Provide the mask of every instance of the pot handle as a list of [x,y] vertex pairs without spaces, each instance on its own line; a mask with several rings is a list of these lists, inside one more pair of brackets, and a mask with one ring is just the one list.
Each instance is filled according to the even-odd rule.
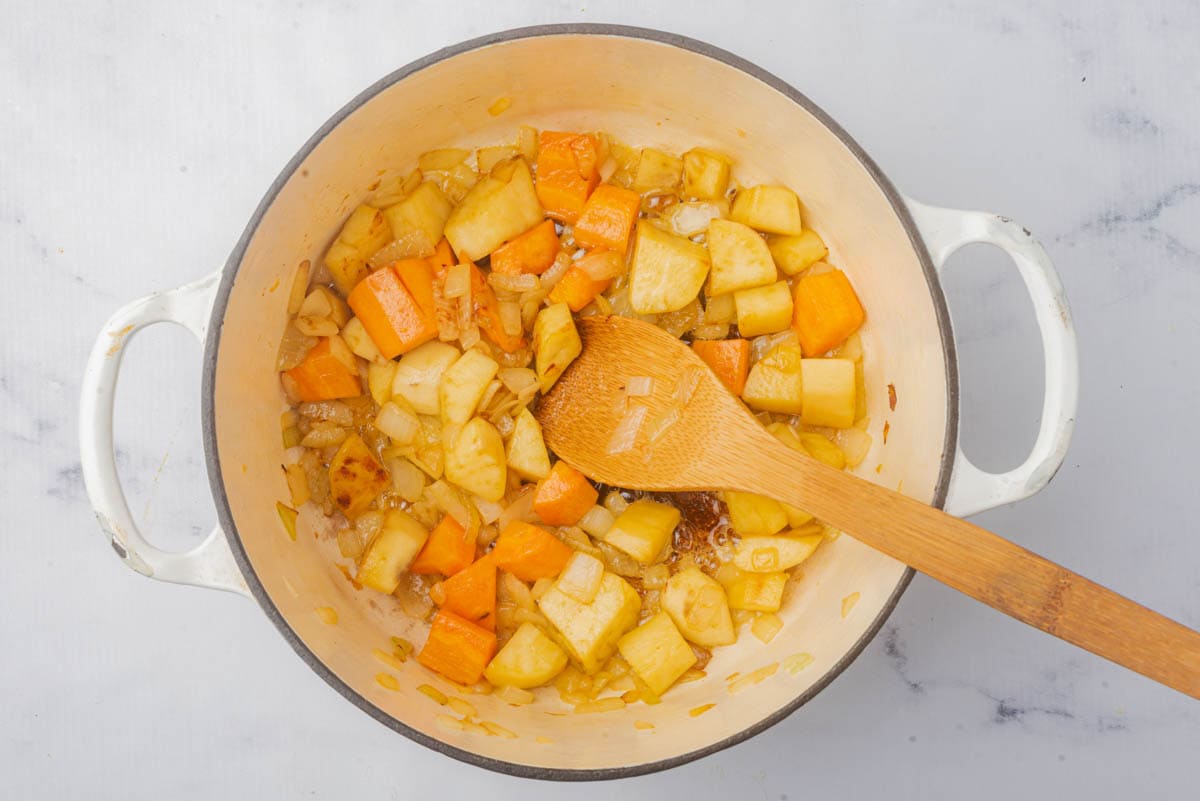
[[1078,368],[1076,335],[1062,283],[1044,249],[1024,227],[1006,217],[983,212],[955,210],[930,206],[905,198],[939,276],[944,270],[947,259],[966,244],[985,243],[1001,248],[1013,259],[1031,297],[1042,339],[1045,374],[1045,388],[1040,427],[1032,451],[1021,465],[1005,473],[993,474],[976,467],[958,445],[944,510],[961,518],[1032,496],[1045,486],[1064,462],[1074,426],[1078,396]]
[[178,553],[161,550],[144,539],[135,522],[123,492],[116,467],[113,437],[113,410],[116,385],[124,349],[134,334],[146,326],[168,321],[185,327],[204,343],[211,306],[221,277],[219,272],[198,281],[168,291],[156,293],[131,302],[115,313],[105,324],[91,352],[82,383],[80,418],[80,441],[82,472],[87,492],[102,528],[109,536],[113,549],[129,567],[144,575],[164,581],[227,590],[250,597],[250,593],[219,525],[195,549]]

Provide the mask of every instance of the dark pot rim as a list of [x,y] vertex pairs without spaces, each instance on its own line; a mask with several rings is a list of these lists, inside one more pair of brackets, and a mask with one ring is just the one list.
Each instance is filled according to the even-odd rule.
[[875,163],[844,129],[807,97],[776,76],[738,56],[710,44],[675,34],[646,28],[605,24],[573,23],[518,28],[486,35],[450,46],[409,63],[374,83],[334,114],[292,157],[263,197],[227,261],[214,302],[203,362],[202,431],[209,479],[221,525],[237,563],[253,596],[285,639],[310,668],[349,701],[382,724],[433,750],[474,766],[519,777],[559,781],[587,781],[629,778],[676,767],[733,746],[777,724],[819,693],[857,658],[881,629],[915,574],[911,567],[906,570],[883,608],[864,634],[821,679],[764,719],[703,748],[665,759],[623,767],[591,769],[547,768],[495,759],[446,744],[412,728],[372,704],[332,672],[295,633],[267,593],[247,555],[231,513],[220,464],[215,426],[215,374],[225,311],[241,261],[267,210],[288,180],[320,142],[346,118],[386,88],[419,71],[466,52],[508,41],[545,36],[582,35],[634,38],[670,45],[729,65],[781,92],[821,121],[855,155],[887,197],[894,213],[903,225],[922,266],[935,309],[946,363],[947,399],[947,422],[933,506],[942,507],[946,498],[957,439],[959,395],[956,353],[946,301],[929,254],[902,196]]

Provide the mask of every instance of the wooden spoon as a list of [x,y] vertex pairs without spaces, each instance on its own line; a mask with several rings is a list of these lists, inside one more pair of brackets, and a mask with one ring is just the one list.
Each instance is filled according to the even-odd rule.
[[[614,316],[580,319],[584,350],[540,403],[537,414],[550,449],[593,479],[624,488],[655,491],[738,490],[760,494],[802,508],[827,524],[1008,615],[1200,700],[1200,634],[977,526],[796,452],[774,438],[686,345],[654,325]],[[631,451],[607,453],[612,433],[625,414],[618,408],[628,376],[650,376],[655,380],[652,395],[630,400],[647,406],[646,422],[672,408],[676,382],[689,367],[700,382],[678,418],[652,445],[641,432]]]

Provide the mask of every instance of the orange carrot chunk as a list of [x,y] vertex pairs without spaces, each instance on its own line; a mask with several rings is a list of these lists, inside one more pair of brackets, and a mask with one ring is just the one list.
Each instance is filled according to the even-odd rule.
[[714,372],[734,394],[740,396],[744,388],[749,368],[750,342],[744,339],[713,340],[697,340],[691,345],[694,351]]
[[552,525],[574,525],[598,500],[598,492],[583,474],[560,459],[553,467],[550,474],[538,484],[534,495],[533,508],[536,514],[546,523]]
[[428,318],[434,320],[436,326],[436,316],[434,296],[434,269],[432,264],[433,256],[428,259],[403,259],[396,262],[392,265],[392,269],[396,272],[405,288],[409,293],[420,309],[424,310]]
[[490,257],[491,270],[496,273],[515,275],[523,273],[541,274],[551,267],[561,248],[553,220],[545,220],[539,224],[493,251]]
[[553,303],[565,302],[573,312],[578,312],[590,303],[595,297],[606,289],[611,282],[607,280],[599,282],[593,280],[586,271],[577,266],[571,266],[567,270],[549,293],[549,300]]
[[476,322],[482,334],[507,353],[513,353],[525,346],[525,339],[522,335],[511,336],[504,329],[499,311],[499,302],[494,292],[479,269],[472,262],[471,267],[471,281],[472,303]]
[[497,600],[496,565],[492,556],[487,554],[442,583],[443,600],[440,604],[441,608],[459,615],[465,619],[490,630],[495,630]]
[[856,293],[844,272],[836,269],[825,273],[805,275],[795,283],[793,301],[793,326],[798,336],[803,354],[808,357],[820,356],[843,342],[863,324],[865,313]]
[[453,517],[446,515],[431,532],[425,544],[408,569],[415,574],[440,574],[446,576],[452,576],[469,566],[475,558],[475,541]]
[[445,269],[457,263],[456,257],[450,244],[447,239],[443,238],[436,246],[434,254],[426,259],[437,273],[441,269]]
[[587,199],[599,181],[598,168],[599,144],[595,137],[587,134],[542,131],[539,135],[539,147],[536,165],[537,169],[536,193],[548,216],[561,222],[574,223],[582,212]]
[[500,534],[490,555],[494,558],[496,566],[524,581],[535,581],[540,578],[553,578],[562,571],[573,552],[571,548],[545,529],[519,520],[514,520],[508,524]]
[[429,307],[422,307],[394,269],[388,267],[376,271],[357,284],[348,297],[347,302],[385,358],[390,359],[432,339],[437,335],[437,323]]
[[447,610],[440,610],[433,619],[428,639],[417,657],[420,664],[458,683],[468,685],[478,682],[496,650],[496,637],[494,633]]
[[626,251],[633,226],[639,213],[641,199],[637,192],[608,184],[600,184],[589,196],[574,227],[575,241],[584,248],[605,247],[623,255]]
[[326,337],[310,350],[303,362],[285,372],[294,382],[300,400],[310,402],[358,396],[362,394],[359,376],[333,354],[330,339]]

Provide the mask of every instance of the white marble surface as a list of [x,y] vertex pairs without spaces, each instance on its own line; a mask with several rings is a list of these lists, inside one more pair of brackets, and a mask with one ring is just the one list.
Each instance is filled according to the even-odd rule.
[[[238,597],[148,582],[120,565],[99,533],[80,486],[75,401],[85,353],[106,315],[129,298],[191,280],[221,265],[266,186],[313,129],[360,89],[397,66],[449,43],[497,29],[550,21],[615,21],[677,30],[744,55],[793,83],[838,118],[906,192],[935,203],[1003,211],[1033,228],[1055,259],[1073,303],[1082,351],[1082,401],[1069,464],[1039,498],[981,516],[980,522],[1192,625],[1200,628],[1200,545],[1194,515],[1200,312],[1200,7],[1191,2],[953,2],[712,4],[702,13],[681,2],[361,2],[326,5],[213,1],[186,9],[163,3],[9,3],[0,39],[4,124],[0,126],[0,240],[9,278],[0,326],[0,447],[6,455],[0,525],[0,796],[13,799],[294,797],[380,799],[481,794],[497,798],[880,798],[1194,798],[1200,706],[917,578],[883,632],[854,666],[807,707],[765,735],[699,763],[652,777],[569,789],[493,775],[432,754],[373,722],[334,693],[300,662],[254,605]],[[184,332],[159,328],[131,346],[117,421],[121,463],[138,516],[159,541],[178,547],[195,541],[213,520],[198,436],[199,348]],[[963,254],[949,282],[965,375],[967,450],[992,468],[1014,463],[1032,439],[1041,372],[1030,308],[1004,258],[979,248]]]

